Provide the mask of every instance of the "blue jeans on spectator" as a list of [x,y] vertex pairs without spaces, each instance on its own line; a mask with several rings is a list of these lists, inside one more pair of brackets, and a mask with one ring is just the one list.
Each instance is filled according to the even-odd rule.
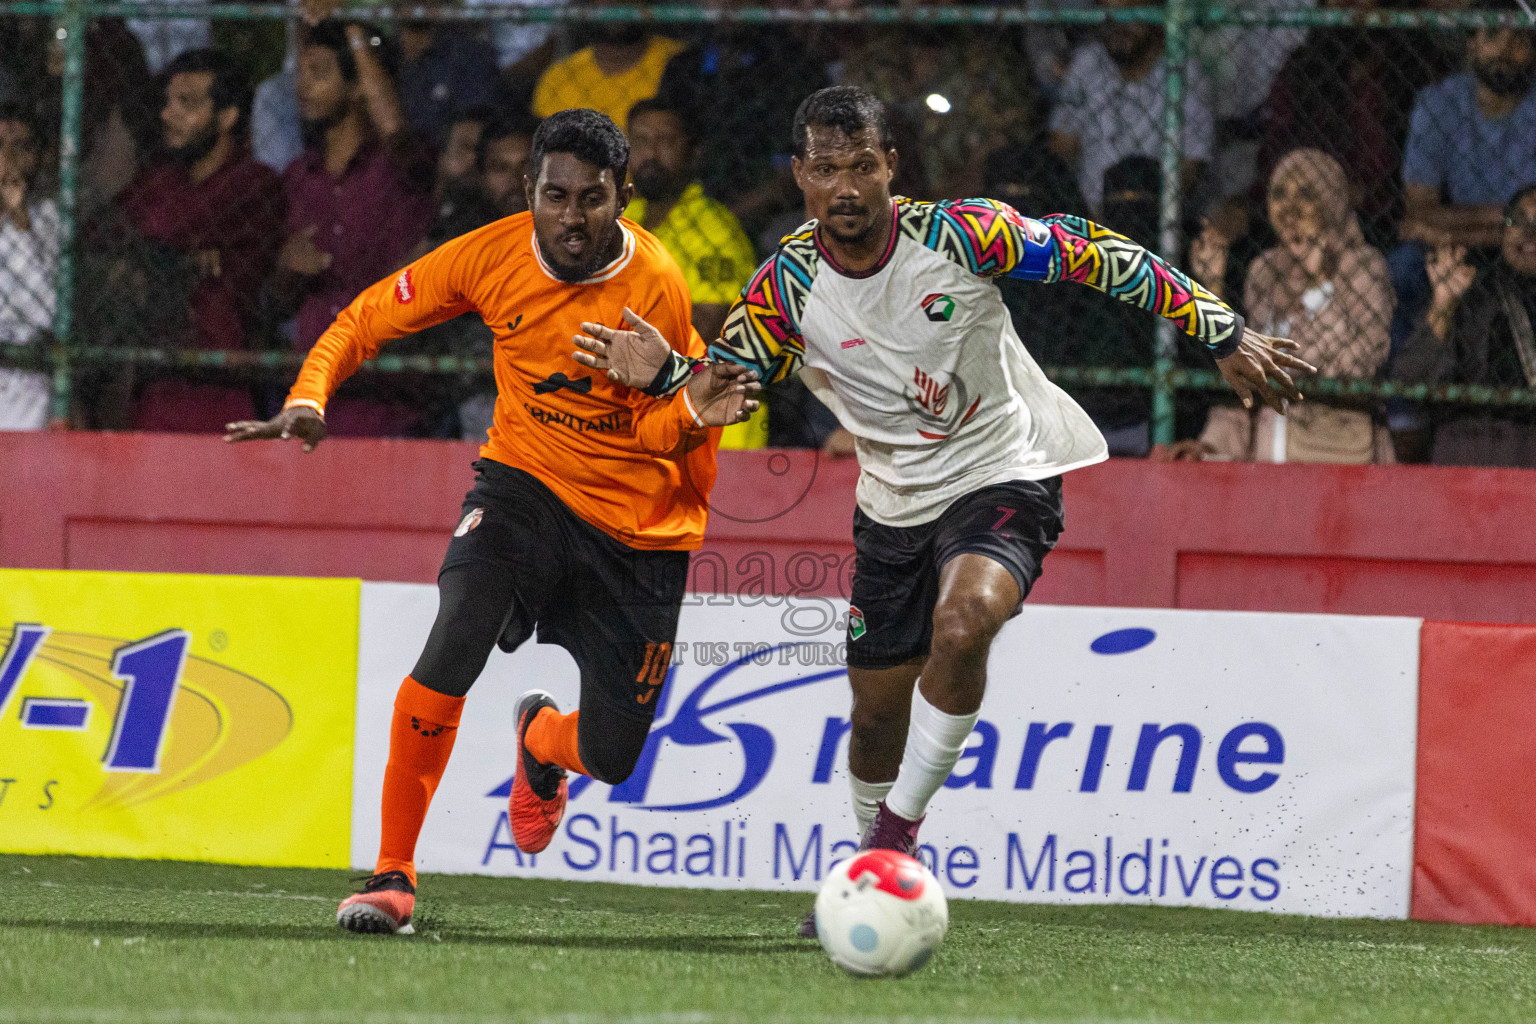
[[[1389,367],[1400,352],[1426,312],[1432,297],[1432,289],[1428,278],[1425,248],[1420,242],[1407,242],[1399,245],[1388,254],[1387,260],[1397,301],[1390,329]],[[1394,431],[1419,429],[1429,425],[1428,409],[1421,403],[1403,399],[1387,399],[1386,406],[1388,428]]]

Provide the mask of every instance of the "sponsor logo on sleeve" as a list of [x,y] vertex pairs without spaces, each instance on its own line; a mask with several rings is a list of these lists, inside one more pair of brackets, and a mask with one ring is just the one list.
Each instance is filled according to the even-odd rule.
[[412,303],[415,295],[410,267],[402,270],[395,283],[395,290],[398,301],[403,305]]

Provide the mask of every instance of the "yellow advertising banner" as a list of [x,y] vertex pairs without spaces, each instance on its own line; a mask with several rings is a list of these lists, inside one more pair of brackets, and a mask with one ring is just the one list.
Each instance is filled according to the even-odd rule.
[[348,867],[360,581],[60,571],[0,570],[0,839],[0,852],[145,857],[277,866]]

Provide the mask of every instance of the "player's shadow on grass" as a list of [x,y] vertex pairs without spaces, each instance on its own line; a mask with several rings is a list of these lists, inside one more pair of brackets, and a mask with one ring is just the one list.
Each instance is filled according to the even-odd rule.
[[[631,936],[576,934],[550,935],[526,935],[422,922],[414,938],[399,941],[432,943],[437,935],[442,942],[515,947],[569,948],[604,950],[633,950],[724,955],[760,955],[766,953],[819,952],[818,944],[792,940],[774,941],[762,936],[736,935],[691,935]],[[217,923],[205,922],[148,922],[117,920],[67,921],[37,919],[0,919],[0,928],[6,927],[73,932],[95,938],[188,939],[219,938],[347,942],[368,941],[374,938],[352,935],[334,925]]]

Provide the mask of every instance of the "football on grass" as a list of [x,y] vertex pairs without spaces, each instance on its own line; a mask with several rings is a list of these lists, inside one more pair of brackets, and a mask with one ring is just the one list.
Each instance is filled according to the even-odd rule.
[[913,972],[926,964],[944,937],[948,923],[947,902],[934,875],[918,860],[896,851],[875,850],[858,853],[834,867],[822,885],[815,904],[816,927],[821,944],[834,963],[853,974],[899,976]]

